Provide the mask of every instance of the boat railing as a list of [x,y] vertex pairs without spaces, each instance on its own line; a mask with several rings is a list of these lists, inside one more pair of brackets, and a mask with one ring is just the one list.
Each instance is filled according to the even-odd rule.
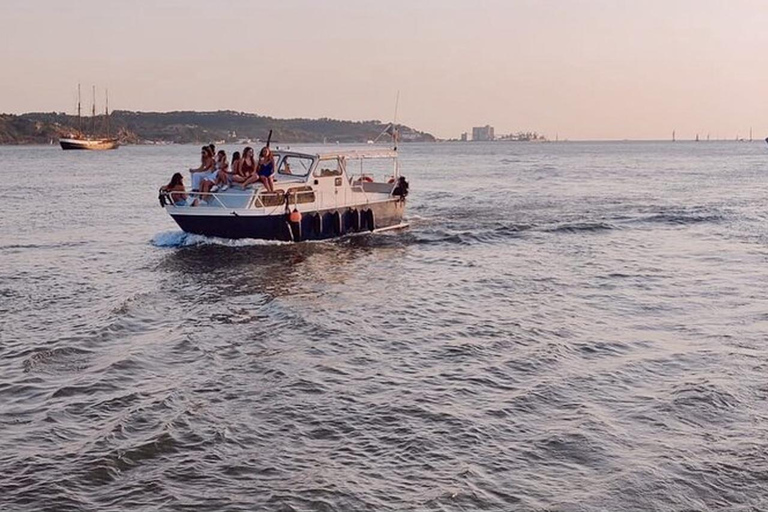
[[[301,190],[297,191],[290,189],[286,192],[281,191],[275,192],[268,192],[260,190],[256,193],[244,194],[240,191],[234,192],[195,192],[189,191],[186,195],[190,198],[206,201],[208,207],[214,206],[227,209],[238,208],[252,209],[253,208],[280,208],[285,206],[287,200],[289,205],[293,205],[305,203],[314,203],[318,197],[321,200],[323,195],[321,191],[311,190]],[[227,204],[227,198],[236,198],[242,200],[242,205]]]
[[[275,211],[285,207],[287,202],[289,209],[302,204],[313,204],[326,205],[326,192],[319,190],[297,190],[293,188],[286,192],[279,189],[275,192],[268,192],[261,189],[245,194],[241,191],[207,192],[187,191],[188,202],[196,200],[206,201],[207,205],[199,205],[194,207],[232,209],[262,209]],[[357,180],[351,184],[350,189],[344,189],[343,197],[335,193],[331,196],[346,203],[350,198],[346,196],[347,191],[362,193],[366,203],[370,201],[370,190],[366,190],[366,185],[372,184],[380,186],[384,185],[393,186],[385,183]]]

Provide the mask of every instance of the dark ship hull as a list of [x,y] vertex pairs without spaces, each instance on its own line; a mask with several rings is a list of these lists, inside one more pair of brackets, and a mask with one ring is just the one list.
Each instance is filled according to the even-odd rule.
[[119,147],[119,143],[118,139],[114,138],[87,139],[69,138],[60,138],[59,142],[63,150],[111,150]]

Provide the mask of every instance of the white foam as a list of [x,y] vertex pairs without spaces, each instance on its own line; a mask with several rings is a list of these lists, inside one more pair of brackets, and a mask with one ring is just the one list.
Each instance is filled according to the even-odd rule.
[[182,231],[167,231],[156,234],[149,243],[157,247],[184,247],[204,245],[218,245],[232,247],[239,247],[269,245],[284,245],[291,242],[251,239],[230,239],[193,234]]

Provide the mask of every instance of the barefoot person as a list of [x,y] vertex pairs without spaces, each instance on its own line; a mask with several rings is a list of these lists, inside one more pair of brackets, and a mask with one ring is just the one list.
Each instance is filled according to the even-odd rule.
[[230,184],[230,180],[229,165],[225,150],[219,150],[217,154],[215,168],[216,166],[216,177],[211,188],[211,192],[226,191]]
[[241,165],[243,160],[241,158],[240,152],[235,151],[232,156],[232,160],[229,172],[230,183],[241,183],[245,181],[245,177],[241,173]]
[[199,190],[202,182],[204,180],[211,177],[211,174],[215,174],[215,164],[213,154],[208,146],[203,146],[201,149],[201,165],[197,168],[190,168],[189,171],[192,175],[192,190],[195,191]]
[[274,156],[269,146],[265,146],[260,153],[259,167],[258,172],[259,178],[269,192],[274,192]]
[[255,176],[256,164],[254,157],[254,150],[250,147],[246,147],[243,151],[243,156],[238,167],[239,173],[243,178],[240,185],[243,190],[244,188],[250,184],[256,181],[256,179],[251,179]]
[[258,181],[262,182],[266,190],[270,192],[273,192],[274,157],[269,147],[265,146],[260,152],[260,155],[257,166],[257,172],[249,178],[242,184],[243,188]]

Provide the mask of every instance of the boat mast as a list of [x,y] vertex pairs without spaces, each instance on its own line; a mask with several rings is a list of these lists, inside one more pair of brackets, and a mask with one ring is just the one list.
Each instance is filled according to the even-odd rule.
[[91,120],[92,128],[91,126],[92,132],[94,135],[96,132],[96,120],[95,113],[96,109],[95,102],[95,85],[93,85],[92,88],[92,116]]
[[106,89],[105,92],[105,111],[106,133],[107,131],[106,135],[109,139],[110,135],[110,123],[109,119],[108,100],[108,89]]
[[78,84],[78,102],[77,106],[78,126],[78,131],[81,135],[82,133],[82,129],[81,108],[81,86],[82,85]]
[[[392,134],[393,148],[396,153],[397,149],[398,141],[399,131],[397,127],[397,117],[399,102],[399,98],[400,90],[397,91],[392,128]],[[397,157],[394,160],[393,176],[395,179],[399,177],[399,163]]]

